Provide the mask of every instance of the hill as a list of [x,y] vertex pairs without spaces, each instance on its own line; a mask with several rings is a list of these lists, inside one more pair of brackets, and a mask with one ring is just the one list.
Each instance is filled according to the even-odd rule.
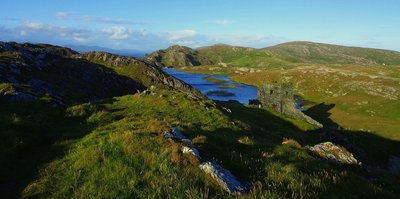
[[145,60],[149,61],[157,65],[162,67],[187,66],[197,66],[201,65],[210,64],[211,62],[200,55],[199,56],[199,52],[193,49],[187,47],[175,45],[163,50],[159,50],[152,53],[145,58]]
[[[179,67],[186,66],[213,65],[218,65],[240,67],[265,68],[277,68],[299,63],[316,64],[353,64],[370,66],[373,65],[400,65],[400,52],[385,50],[343,46],[309,42],[289,42],[270,47],[259,49],[226,45],[217,45],[192,49],[185,47],[172,46],[164,51],[158,51],[147,58],[155,62],[162,63],[168,63],[163,65]],[[154,59],[156,53],[158,58]],[[183,49],[181,50],[171,50],[173,49]]]
[[346,64],[369,65],[396,65],[400,64],[400,52],[386,50],[355,47],[351,47],[309,42],[290,42],[262,49],[272,55],[287,61],[299,63],[308,63],[331,64]]
[[8,43],[0,42],[0,73],[1,93],[7,98],[25,100],[32,100],[41,98],[45,98],[55,104],[61,105],[79,102],[95,101],[104,98],[118,96],[143,90],[151,86],[173,87],[179,89],[190,91],[200,96],[200,94],[188,85],[168,75],[161,70],[139,59],[102,52],[91,52],[84,54],[80,54],[70,49],[61,47],[41,44],[37,45],[29,44]]

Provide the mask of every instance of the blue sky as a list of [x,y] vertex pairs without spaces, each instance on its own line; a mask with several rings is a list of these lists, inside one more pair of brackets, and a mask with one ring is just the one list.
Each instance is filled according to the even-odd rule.
[[199,1],[187,0],[142,0],[108,1],[94,0],[0,0],[0,41],[7,41],[48,43],[60,45],[69,44],[93,46],[93,45],[117,49],[126,49],[153,50],[166,47],[175,44],[197,47],[220,43],[261,48],[288,41],[311,41],[356,46],[390,49],[400,51],[400,0],[252,0],[203,0]]

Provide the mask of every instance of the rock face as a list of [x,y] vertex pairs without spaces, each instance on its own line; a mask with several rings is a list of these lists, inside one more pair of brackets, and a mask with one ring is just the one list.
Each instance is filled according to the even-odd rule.
[[183,46],[174,45],[164,50],[159,50],[155,52],[154,52],[144,59],[148,61],[159,67],[175,67],[192,66],[196,66],[210,64],[211,62],[199,55],[199,52],[193,49]]
[[307,146],[306,148],[310,151],[324,159],[337,163],[342,164],[359,165],[363,164],[354,158],[353,154],[348,151],[344,148],[340,146],[336,145],[331,142],[324,142],[311,147]]

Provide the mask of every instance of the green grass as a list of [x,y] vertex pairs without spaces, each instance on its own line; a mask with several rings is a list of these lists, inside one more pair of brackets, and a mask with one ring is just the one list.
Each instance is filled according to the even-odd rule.
[[[45,144],[50,149],[45,152],[52,154],[52,149],[62,145],[62,151],[32,166],[40,169],[28,178],[30,183],[24,186],[22,197],[83,198],[115,197],[123,198],[231,198],[227,194],[197,168],[198,163],[188,156],[180,154],[178,145],[163,139],[161,133],[171,126],[177,126],[187,137],[192,139],[203,157],[216,160],[222,165],[230,170],[244,182],[252,182],[255,186],[245,198],[320,197],[393,197],[399,190],[387,184],[387,180],[367,181],[363,178],[363,172],[356,168],[339,166],[322,161],[303,150],[286,145],[280,145],[284,138],[293,138],[303,145],[312,145],[327,139],[314,132],[312,126],[301,121],[287,118],[280,114],[231,102],[218,102],[219,106],[224,106],[232,110],[231,114],[223,113],[212,105],[211,101],[199,102],[180,92],[157,89],[154,95],[130,95],[104,100],[98,103],[76,105],[64,110],[54,109],[55,113],[43,112],[39,113],[46,122],[48,117],[49,126],[43,125],[44,121],[32,122],[33,127],[27,127],[22,130],[15,129],[11,136],[23,132],[30,135],[40,135],[40,132],[48,132],[61,123],[66,127],[56,135],[62,135]],[[9,113],[15,111],[17,107],[12,107],[0,113],[7,125],[20,124],[21,119],[7,117]],[[35,109],[26,109],[20,108],[27,112],[20,117],[34,118]],[[8,156],[6,160],[12,167],[12,161],[16,156]],[[34,146],[28,154],[42,152]],[[14,176],[19,170],[15,170],[7,175]],[[28,128],[40,130],[31,132]],[[2,168],[3,173],[10,172]],[[70,132],[75,136],[68,136]]]
[[209,82],[217,83],[218,84],[222,84],[226,83],[226,81],[221,79],[216,78],[211,76],[207,76],[202,79],[204,79]]

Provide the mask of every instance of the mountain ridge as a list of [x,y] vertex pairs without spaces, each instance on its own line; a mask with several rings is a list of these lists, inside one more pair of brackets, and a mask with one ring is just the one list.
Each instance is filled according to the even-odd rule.
[[[145,58],[152,61],[160,66],[168,67],[175,66],[181,67],[186,66],[213,65],[221,63],[228,63],[228,65],[242,67],[268,67],[274,65],[281,66],[281,65],[297,63],[320,64],[354,64],[370,66],[371,65],[396,65],[400,64],[400,52],[390,50],[345,46],[305,41],[294,41],[263,48],[253,48],[220,44],[192,49],[188,47],[179,47],[186,50],[177,51],[172,49],[178,48],[176,45],[160,51],[156,51],[149,56]],[[193,59],[181,59],[186,56],[188,56]],[[155,52],[157,55],[157,59],[154,58]],[[175,60],[170,62],[164,60]]]

